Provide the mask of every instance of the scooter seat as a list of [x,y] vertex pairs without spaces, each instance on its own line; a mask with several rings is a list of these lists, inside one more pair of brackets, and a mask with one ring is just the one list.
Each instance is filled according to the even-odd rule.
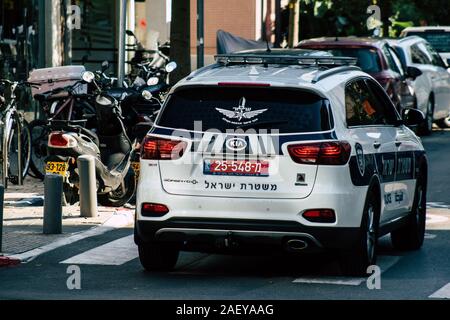
[[126,99],[130,96],[136,94],[136,91],[131,89],[125,88],[115,88],[107,90],[107,94],[115,99],[120,102]]

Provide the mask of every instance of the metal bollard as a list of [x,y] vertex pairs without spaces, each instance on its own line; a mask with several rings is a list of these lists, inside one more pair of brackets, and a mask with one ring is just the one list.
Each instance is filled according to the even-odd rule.
[[0,185],[0,254],[2,251],[2,244],[3,226],[3,213],[4,195],[4,186],[2,185]]
[[62,208],[63,178],[61,175],[47,174],[44,181],[44,211],[43,234],[62,234]]
[[80,215],[83,217],[97,217],[97,187],[96,183],[95,162],[95,157],[86,155],[78,157],[77,162],[78,169],[79,173],[80,187]]

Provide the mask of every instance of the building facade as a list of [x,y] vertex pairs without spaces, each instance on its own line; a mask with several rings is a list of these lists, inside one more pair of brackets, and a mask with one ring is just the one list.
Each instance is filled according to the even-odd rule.
[[[85,64],[88,69],[97,69],[101,61],[108,60],[113,67],[117,59],[119,15],[119,0],[0,0],[0,62],[5,61],[9,63],[1,63],[0,75],[19,78],[26,78],[28,72],[34,68],[56,66],[70,64]],[[216,52],[216,32],[221,29],[242,37],[255,40],[264,39],[266,35],[273,38],[275,16],[274,11],[275,3],[281,0],[204,0],[204,42],[205,64],[211,63]],[[147,49],[154,49],[158,43],[164,43],[170,39],[171,7],[171,0],[127,0],[127,29],[132,30]],[[197,25],[197,0],[190,0],[190,9],[191,41],[192,69],[196,69]],[[79,13],[80,25],[70,27],[68,22],[74,15]],[[130,45],[134,40],[127,36],[127,41]],[[129,59],[133,53],[128,53]],[[280,3],[288,2],[284,0]]]

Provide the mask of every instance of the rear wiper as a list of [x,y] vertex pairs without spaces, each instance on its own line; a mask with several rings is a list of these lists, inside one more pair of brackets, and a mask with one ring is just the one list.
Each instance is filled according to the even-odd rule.
[[285,124],[289,122],[288,120],[284,119],[280,120],[265,121],[256,123],[251,123],[240,125],[239,125],[235,128],[237,129],[256,128],[267,126],[267,127],[271,127],[274,125],[281,124]]

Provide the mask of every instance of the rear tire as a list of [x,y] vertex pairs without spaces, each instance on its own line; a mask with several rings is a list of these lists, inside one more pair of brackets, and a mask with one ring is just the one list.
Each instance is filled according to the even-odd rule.
[[419,250],[423,244],[425,231],[426,215],[426,179],[422,175],[418,178],[416,186],[413,206],[406,225],[392,232],[391,233],[391,241],[394,248],[398,250]]
[[355,247],[349,251],[342,253],[340,259],[340,265],[342,273],[349,276],[362,276],[367,275],[367,269],[370,265],[374,265],[376,263],[377,253],[379,218],[379,201],[375,192],[372,190],[367,194],[366,202],[364,207],[362,220],[360,228],[360,237]]
[[450,127],[450,118],[446,117],[448,118],[439,119],[436,123],[441,129],[445,129]]
[[79,192],[78,188],[74,187],[73,187],[68,183],[64,183],[63,186],[63,206],[68,206],[76,204],[79,200]]
[[427,104],[427,110],[425,116],[425,122],[418,127],[418,133],[421,135],[425,135],[423,136],[429,135],[432,133],[433,123],[434,109],[434,105],[433,101],[430,96],[430,98]]
[[[19,178],[18,174],[19,170],[18,163],[18,140],[17,133],[19,117],[14,119],[12,130],[9,134],[9,138],[7,150],[8,154],[6,162],[8,169],[8,173],[9,181],[14,185],[19,185]],[[25,120],[22,120],[21,144],[22,160],[21,158],[22,166],[21,170],[22,172],[22,181],[28,173],[29,168],[30,164],[31,144],[31,139],[28,124]]]
[[136,187],[136,183],[134,175],[134,170],[130,167],[128,172],[124,178],[125,190],[123,192],[121,185],[117,190],[110,192],[106,194],[100,194],[97,198],[100,205],[108,207],[120,207],[126,204],[133,196],[135,192]]
[[175,266],[177,262],[179,254],[179,250],[175,247],[173,245],[161,243],[153,243],[151,244],[142,244],[138,245],[139,258],[142,266],[147,271],[168,271],[172,270]]
[[30,132],[31,138],[31,158],[30,163],[31,175],[38,179],[44,180],[45,175],[45,167],[47,154],[47,150],[48,136],[51,131],[46,121],[42,120],[33,120],[29,125]]

